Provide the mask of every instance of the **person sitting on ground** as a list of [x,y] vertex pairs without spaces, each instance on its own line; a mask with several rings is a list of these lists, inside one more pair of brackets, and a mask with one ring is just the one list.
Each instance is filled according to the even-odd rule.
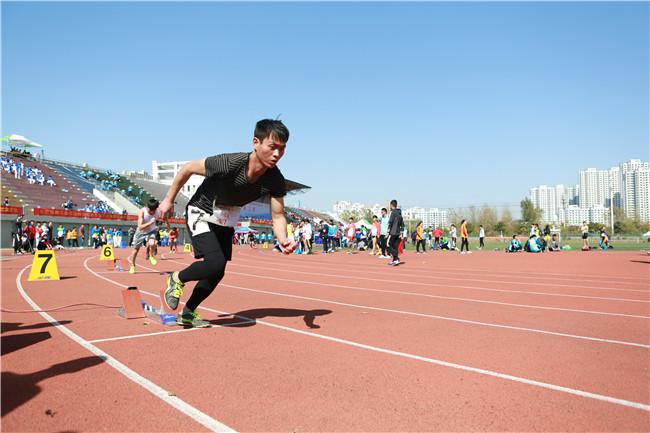
[[550,241],[548,245],[548,250],[551,251],[560,251],[561,249],[557,235],[558,234],[553,234]]
[[609,243],[610,239],[610,235],[605,232],[605,228],[604,225],[601,229],[600,234],[600,238],[599,247],[602,249],[609,249],[610,247]]
[[49,176],[48,175],[47,182],[51,187],[56,186],[56,184],[53,179]]
[[536,253],[543,252],[542,247],[538,240],[536,235],[532,234],[526,244],[524,248],[525,251],[528,252]]
[[522,247],[521,243],[518,238],[518,235],[513,235],[513,236],[509,246],[506,252],[518,252],[522,251]]
[[439,239],[438,244],[438,248],[441,250],[449,250],[449,241],[447,237],[442,237],[444,238]]

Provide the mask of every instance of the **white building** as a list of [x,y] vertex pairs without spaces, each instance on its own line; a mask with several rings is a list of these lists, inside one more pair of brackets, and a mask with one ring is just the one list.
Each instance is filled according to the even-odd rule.
[[604,224],[606,221],[606,217],[609,213],[609,208],[602,206],[598,205],[596,206],[592,206],[589,210],[589,217],[587,220],[588,223],[593,223]]
[[[650,163],[646,162],[642,162],[638,159],[631,159],[629,162],[619,164],[620,174],[620,197],[621,207],[625,212],[627,216],[632,218],[637,217],[645,222],[650,220],[650,216],[646,216],[644,220],[641,215],[648,215],[643,205],[648,202],[648,189],[647,176],[643,173],[650,169]],[[637,176],[638,171],[642,173]]]
[[565,222],[567,218],[566,213],[566,208],[571,205],[578,205],[578,199],[577,192],[580,186],[570,187],[566,187],[563,185],[558,185],[554,187],[550,187],[545,185],[541,185],[530,189],[530,199],[534,206],[542,209],[543,213],[542,218],[543,222],[552,223],[561,223]]
[[[155,160],[152,163],[152,176],[155,181],[168,185],[171,185],[174,178],[178,173],[180,169],[187,161],[160,162]],[[190,198],[205,178],[204,176],[192,175],[186,184],[182,187],[180,192]]]
[[608,220],[609,208],[613,205],[623,209],[628,217],[637,218],[644,222],[650,221],[650,174],[650,163],[634,159],[607,170],[598,170],[594,168],[589,168],[578,173],[579,184],[574,187],[566,187],[559,185],[552,187],[542,185],[530,189],[530,200],[537,207],[542,208],[544,221],[574,224],[581,224],[584,219],[589,222],[602,223]]
[[427,210],[421,207],[416,206],[403,210],[403,218],[406,220],[422,220],[424,228],[435,227],[441,228],[446,226],[447,222],[447,212],[444,210],[440,210],[437,208],[431,208]]
[[333,204],[333,210],[335,214],[339,216],[345,211],[360,211],[366,208],[366,206],[360,203],[353,203],[346,201],[340,201]]
[[589,168],[578,173],[580,192],[579,205],[583,208],[589,208],[593,206],[609,206],[610,196],[610,175],[608,170],[598,170],[595,168]]
[[567,225],[581,225],[583,221],[589,222],[590,217],[589,213],[589,209],[582,208],[576,205],[569,205],[566,211],[567,217]]

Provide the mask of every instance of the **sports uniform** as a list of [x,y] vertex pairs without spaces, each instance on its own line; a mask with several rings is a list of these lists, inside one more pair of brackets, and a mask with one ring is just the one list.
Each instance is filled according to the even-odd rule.
[[246,174],[250,153],[230,153],[205,158],[205,179],[187,204],[187,226],[194,249],[194,257],[205,259],[195,262],[178,273],[178,278],[183,284],[190,281],[198,281],[185,307],[193,311],[209,296],[225,274],[226,262],[231,260],[232,252],[232,239],[239,215],[240,207],[267,195],[274,197],[284,197],[286,193],[285,179],[277,167],[268,168],[258,179],[251,183],[247,179]]

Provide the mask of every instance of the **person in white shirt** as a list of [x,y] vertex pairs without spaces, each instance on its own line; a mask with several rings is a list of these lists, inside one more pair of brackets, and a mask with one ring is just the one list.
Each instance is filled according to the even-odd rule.
[[303,243],[304,246],[302,254],[312,254],[312,243],[311,241],[313,232],[312,227],[308,219],[303,219],[304,224],[301,230],[302,231]]

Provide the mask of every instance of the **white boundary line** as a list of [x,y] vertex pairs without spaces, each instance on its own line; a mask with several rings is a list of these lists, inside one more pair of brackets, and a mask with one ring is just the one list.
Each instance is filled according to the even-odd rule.
[[328,300],[317,298],[313,298],[274,292],[254,289],[235,286],[221,283],[220,286],[249,291],[293,298],[316,301],[333,304],[356,308],[387,312],[400,314],[417,316],[477,325],[491,327],[538,333],[586,340],[625,345],[650,349],[650,345],[591,337],[575,335],[535,329],[496,324],[453,318],[398,310],[352,304]]
[[[457,271],[473,273],[490,274],[515,274],[519,278],[535,279],[533,278],[543,277],[547,279],[566,281],[566,278],[574,278],[593,279],[602,282],[611,282],[604,280],[601,277],[588,274],[576,274],[546,273],[522,271],[515,271],[486,269],[450,268],[445,266],[444,271]],[[648,282],[648,279],[639,277],[633,277],[617,276],[612,282],[618,284],[633,284],[642,285]],[[337,266],[354,267],[358,267],[358,265],[351,264],[343,262],[329,262],[319,262]],[[364,266],[376,267],[378,269],[385,269],[381,267],[385,263],[370,264],[364,263]],[[274,255],[259,249],[257,252],[266,256],[272,256]],[[250,258],[253,257],[243,251],[238,251],[239,255]],[[426,270],[415,268],[410,270],[414,272],[426,272]],[[319,257],[311,255],[310,263],[317,263],[315,257]],[[629,282],[619,281],[623,279],[628,280],[637,280],[638,282]],[[292,265],[299,266],[304,266],[297,264],[292,262]],[[549,276],[557,276],[557,278],[553,278]],[[399,274],[402,275],[410,275],[408,274]],[[395,274],[393,271],[391,274]]]
[[[630,401],[579,390],[546,383],[491,371],[448,362],[417,355],[382,348],[324,335],[257,320],[256,323],[284,330],[339,343],[351,346],[387,354],[426,362],[442,366],[490,376],[539,387],[597,400],[643,410],[650,412],[650,405]],[[205,307],[198,307],[205,310],[221,314],[228,314],[243,319],[247,319],[243,316],[239,316]]]
[[[256,323],[274,328],[322,339],[377,352],[412,359],[461,370],[471,372],[539,387],[578,396],[615,404],[636,409],[640,409],[650,412],[650,406],[640,403],[560,386],[491,371],[462,365],[411,354],[390,350],[355,342],[297,329],[283,326],[264,321],[256,320]],[[243,316],[234,315],[230,313],[205,307],[199,307],[200,309],[220,314],[227,314],[245,320],[252,320]],[[102,278],[121,286],[121,284],[112,281],[104,277],[96,275]],[[84,264],[91,273],[95,273],[86,266],[87,259]]]
[[[467,298],[451,297],[428,294],[419,294],[406,292],[382,290],[383,289],[373,289],[357,287],[350,287],[355,290],[379,291],[400,294],[405,294],[435,298],[439,299],[456,300],[460,301],[482,303],[502,305],[526,308],[545,309],[550,310],[576,312],[583,313],[629,317],[633,318],[650,319],[650,317],[646,316],[632,315],[620,313],[601,312],[597,311],[561,308],[557,307],[549,307],[509,303],[474,299]],[[345,277],[343,278],[360,279],[381,282],[392,282],[396,284],[411,284],[428,286],[430,284],[420,283],[413,283],[394,281],[387,281],[362,277]],[[295,273],[325,276],[330,276],[327,274],[322,274],[294,271],[291,272]],[[271,268],[256,267],[245,265],[238,266],[251,267],[256,269],[275,270]],[[328,285],[325,283],[316,283],[305,281],[295,281],[300,283],[311,284],[317,284]],[[252,276],[256,276],[252,274],[241,273],[229,271],[231,273]],[[272,279],[279,279],[277,278],[263,276],[257,277]],[[462,288],[464,286],[453,286]],[[348,287],[350,286],[338,286],[341,287]],[[286,280],[289,281],[294,281],[296,280]]]
[[[101,359],[127,378],[150,392],[161,400],[204,426],[208,429],[215,432],[233,432],[234,430],[195,408],[179,398],[175,396],[169,396],[168,392],[120,362],[67,328],[48,314],[43,312],[38,312],[42,317],[67,336],[80,345]],[[34,310],[40,310],[39,306],[33,302],[23,289],[20,280],[23,274],[31,265],[29,265],[21,270],[16,279],[16,284],[20,294],[29,304]]]
[[[409,283],[412,284],[427,285],[443,287],[447,287],[452,286],[480,290],[489,290],[509,292],[509,290],[484,288],[480,287],[467,286],[457,286],[457,282],[465,282],[470,281],[482,283],[486,282],[517,285],[525,285],[530,286],[537,285],[547,287],[550,285],[560,288],[570,288],[611,291],[634,292],[650,294],[650,290],[624,289],[620,288],[557,284],[530,282],[526,283],[519,281],[502,281],[490,279],[479,279],[467,278],[461,275],[454,277],[443,277],[443,278],[433,277],[429,274],[421,275],[417,275],[413,273],[407,273],[391,272],[385,275],[400,277],[433,279],[437,281],[440,279],[451,280],[454,282],[450,284],[418,283]],[[340,273],[334,275],[328,274],[322,274],[335,277],[345,277],[341,269],[321,266],[319,263],[318,270],[332,271]],[[540,294],[560,296],[589,297],[581,295],[567,295],[560,293],[520,292],[523,293]],[[314,270],[314,266],[296,264],[288,264],[292,267]],[[240,259],[243,261],[257,263],[254,259]],[[234,265],[253,267],[254,266],[231,262]],[[650,302],[647,300],[636,300],[636,302]],[[359,267],[355,266],[355,271],[358,271]],[[594,299],[606,299],[604,298],[594,297]],[[274,263],[265,262],[270,265]],[[292,271],[297,273],[302,271]],[[400,280],[400,283],[405,281]],[[517,291],[512,292],[519,293]]]

